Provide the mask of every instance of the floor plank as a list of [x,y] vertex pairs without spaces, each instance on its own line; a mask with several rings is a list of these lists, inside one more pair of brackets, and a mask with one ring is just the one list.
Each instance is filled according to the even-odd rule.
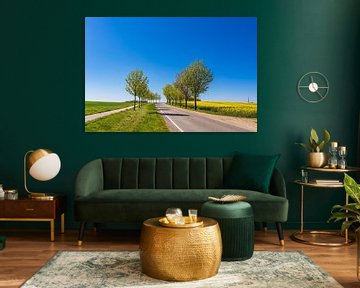
[[[59,250],[138,250],[139,246],[139,231],[124,231],[100,230],[96,233],[91,230],[86,231],[83,247],[76,246],[77,231],[68,231],[64,234],[56,234],[55,242],[49,242],[49,232],[45,230],[0,230],[0,235],[4,235],[7,237],[6,248],[0,251],[0,288],[9,288],[18,287],[35,273]],[[285,231],[285,247],[277,246],[278,240],[276,231],[256,231],[255,250],[290,251],[302,251],[346,288],[351,288],[360,287],[360,282],[358,282],[356,275],[356,244],[339,247],[323,247],[307,245],[302,244],[292,241],[289,237],[293,231]]]

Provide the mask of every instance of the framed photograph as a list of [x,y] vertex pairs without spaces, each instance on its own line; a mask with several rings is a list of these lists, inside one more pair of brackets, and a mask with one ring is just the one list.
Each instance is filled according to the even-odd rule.
[[257,132],[257,17],[85,17],[85,112],[84,131],[89,132]]

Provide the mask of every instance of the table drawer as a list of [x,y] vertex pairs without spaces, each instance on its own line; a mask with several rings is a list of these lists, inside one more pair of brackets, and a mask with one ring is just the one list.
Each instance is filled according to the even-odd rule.
[[5,218],[52,218],[52,219],[56,218],[55,210],[55,206],[51,202],[27,201],[28,202],[14,201],[12,203],[10,199],[2,208],[5,208],[0,213],[0,217]]

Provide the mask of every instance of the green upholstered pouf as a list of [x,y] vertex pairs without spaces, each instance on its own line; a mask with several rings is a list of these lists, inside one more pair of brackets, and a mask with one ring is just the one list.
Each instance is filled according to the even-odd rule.
[[218,202],[208,201],[202,205],[201,212],[201,216],[206,217],[213,218],[217,220],[219,224],[221,232],[223,248],[222,259],[226,261],[245,260],[252,257],[254,249],[254,224],[253,211],[251,205],[246,202],[235,202],[223,204]]
[[5,236],[0,236],[0,250],[4,249],[5,248],[6,238]]

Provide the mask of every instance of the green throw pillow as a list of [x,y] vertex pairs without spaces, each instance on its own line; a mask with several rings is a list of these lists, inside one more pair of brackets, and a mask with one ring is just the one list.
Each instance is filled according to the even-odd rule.
[[224,178],[224,188],[231,189],[240,189],[251,190],[268,193],[271,179],[275,165],[280,156],[281,155],[260,155],[242,154],[238,153],[234,155],[228,175]]

